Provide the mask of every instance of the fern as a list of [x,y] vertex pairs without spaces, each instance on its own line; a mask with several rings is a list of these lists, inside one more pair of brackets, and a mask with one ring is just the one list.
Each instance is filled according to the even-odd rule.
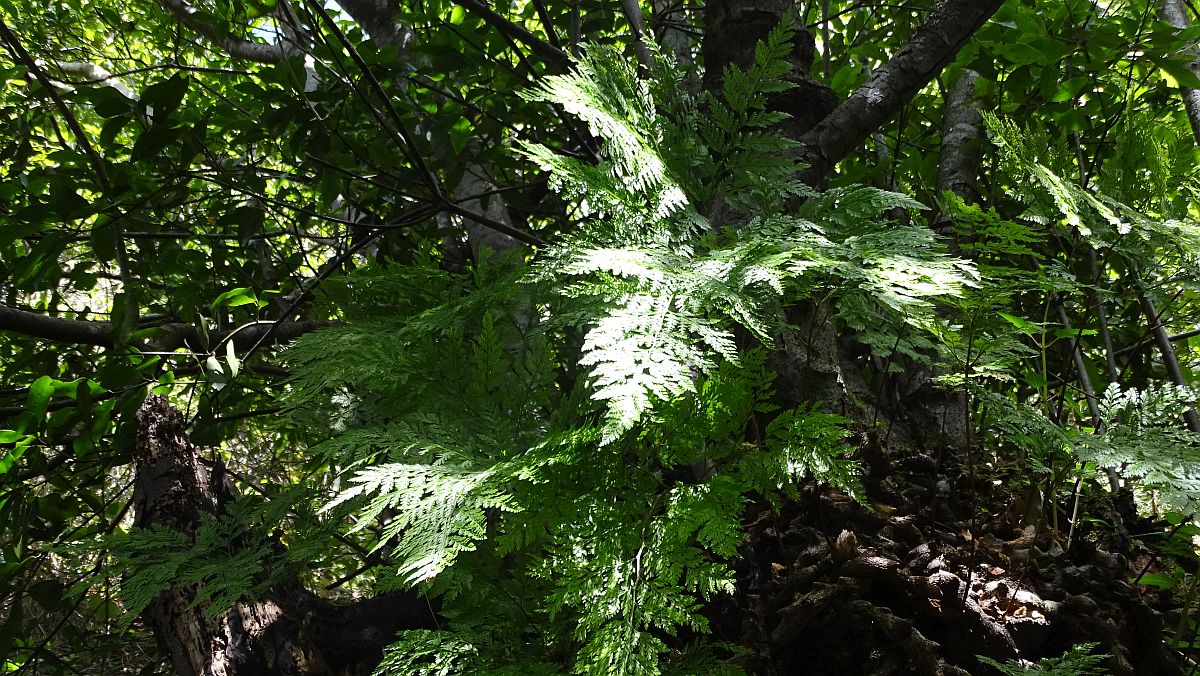
[[1180,427],[1179,419],[1183,412],[1195,404],[1200,396],[1195,390],[1167,385],[1152,386],[1143,390],[1131,389],[1123,390],[1113,383],[1104,392],[1099,405],[1105,429],[1103,434],[1086,436],[1076,442],[1076,451],[1081,459],[1103,467],[1116,467],[1126,476],[1134,480],[1141,489],[1153,492],[1161,503],[1184,513],[1195,511],[1200,495],[1200,436]]
[[977,386],[971,389],[986,407],[988,426],[997,432],[996,438],[1003,439],[1005,443],[1016,447],[1022,451],[1035,470],[1043,473],[1052,460],[1059,457],[1072,448],[1072,441],[1066,430],[1048,419],[1041,410],[1025,402],[1018,402],[998,393],[986,391]]
[[386,649],[384,658],[372,674],[376,676],[451,676],[468,673],[478,673],[479,660],[478,649],[468,641],[448,632],[421,630],[409,630],[400,633],[399,638]]
[[[274,558],[271,533],[290,511],[299,509],[286,493],[268,503],[254,497],[239,497],[227,506],[227,511],[220,515],[202,514],[193,543],[181,533],[159,527],[119,532],[95,542],[70,544],[75,550],[108,552],[114,576],[121,576],[121,596],[125,612],[118,621],[126,628],[162,594],[172,589],[189,587],[194,590],[193,602],[208,618],[215,618],[242,599],[264,594],[275,584],[289,579],[314,556],[314,550],[324,550],[332,533],[319,527],[309,530],[307,547],[302,545],[290,549],[285,559]],[[256,524],[252,530],[246,524]]]
[[553,664],[537,661],[522,661],[519,665],[505,666],[494,666],[489,664],[480,645],[486,643],[488,639],[485,635],[460,632],[420,630],[407,630],[399,633],[398,640],[387,647],[383,661],[374,669],[373,676],[559,676],[562,672]]
[[[1062,172],[1033,159],[1042,155],[1045,138],[1031,130],[1022,129],[1012,122],[985,112],[984,120],[990,136],[999,151],[1003,167],[1023,188],[1016,193],[1029,207],[1025,217],[1041,224],[1059,223],[1075,229],[1095,246],[1109,248],[1132,261],[1145,265],[1154,260],[1158,251],[1171,251],[1174,264],[1193,269],[1190,253],[1200,246],[1200,224],[1188,213],[1187,208],[1167,205],[1167,211],[1147,212],[1146,206],[1164,207],[1149,200],[1142,190],[1128,190],[1128,180],[1116,183],[1116,187],[1143,201],[1141,205],[1124,203],[1102,193],[1076,185],[1062,177]],[[1143,133],[1133,137],[1153,146]],[[1186,179],[1194,190],[1195,176]],[[1160,144],[1153,152],[1164,153],[1165,149]],[[1164,171],[1162,175],[1171,175],[1174,171]],[[1159,165],[1167,167],[1165,159]]]
[[774,419],[766,430],[766,452],[757,453],[743,460],[739,469],[741,480],[761,493],[770,494],[788,490],[794,481],[811,475],[861,500],[865,499],[860,483],[861,470],[857,463],[848,457],[853,448],[841,443],[848,434],[844,426],[850,421],[840,416],[813,411],[784,411]]
[[[703,235],[713,225],[698,214],[711,212],[713,199],[738,207],[741,196],[767,185],[772,194],[813,194],[792,188],[783,177],[797,168],[784,158],[785,143],[741,144],[734,158],[724,143],[778,121],[754,114],[765,108],[766,94],[789,86],[778,77],[791,32],[780,26],[759,47],[756,64],[744,74],[734,69],[726,74],[726,98],[703,124],[694,117],[665,121],[656,111],[691,107],[652,99],[653,89],[637,81],[631,68],[601,48],[589,48],[573,74],[551,78],[530,96],[555,102],[577,112],[602,139],[601,162],[594,166],[535,145],[524,145],[525,154],[551,174],[560,190],[594,218],[581,231],[548,252],[532,273],[532,279],[562,290],[566,302],[552,312],[560,318],[591,318],[580,364],[592,369],[593,398],[606,404],[605,442],[611,443],[637,426],[658,404],[695,392],[695,377],[711,372],[718,362],[736,360],[732,327],[740,325],[765,342],[779,321],[778,304],[790,291],[803,296],[823,287],[843,290],[846,319],[866,323],[849,309],[863,306],[856,297],[921,327],[930,320],[931,298],[953,295],[975,282],[969,264],[948,258],[927,228],[900,226],[881,228],[876,223],[887,210],[924,208],[907,196],[863,187],[840,188],[812,198],[797,217],[774,215],[752,218],[740,228]],[[680,164],[663,144],[663,138],[703,138],[707,144],[683,143],[686,150],[706,145],[722,160],[705,165],[714,175],[686,186],[669,169]],[[696,187],[715,182],[727,185],[715,191]],[[613,100],[616,92],[633,100]]]
[[[379,673],[514,673],[522,663],[588,674],[653,674],[692,662],[669,651],[666,637],[707,632],[704,603],[734,589],[730,563],[746,538],[741,517],[750,494],[780,498],[810,478],[863,497],[844,418],[814,409],[775,410],[765,349],[784,324],[781,307],[800,298],[830,298],[842,323],[861,327],[879,351],[918,356],[931,350],[932,331],[945,330],[934,305],[976,284],[973,267],[949,256],[926,228],[885,222],[889,210],[923,208],[905,195],[850,186],[819,195],[795,182],[791,145],[771,131],[783,116],[767,111],[767,96],[790,86],[783,78],[792,35],[783,25],[765,39],[750,69],[726,71],[724,96],[687,97],[665,57],[657,55],[656,79],[641,80],[623,57],[605,47],[588,47],[571,73],[544,78],[528,99],[556,104],[586,124],[601,146],[594,164],[529,143],[521,149],[582,220],[570,235],[542,251],[517,277],[496,274],[487,261],[459,278],[436,273],[362,272],[335,293],[350,309],[351,322],[301,338],[287,354],[296,373],[288,401],[293,425],[324,415],[333,426],[307,426],[322,438],[312,452],[344,473],[330,490],[324,513],[333,524],[349,521],[345,535],[388,560],[373,574],[375,587],[414,586],[440,598],[452,625],[440,632],[404,632]],[[710,673],[730,672],[716,652],[697,647],[693,661]],[[366,286],[386,290],[398,313],[357,293]],[[802,208],[782,213],[791,196],[809,199]]]
[[398,515],[385,526],[373,552],[399,538],[392,554],[400,560],[399,573],[412,582],[431,579],[452,563],[459,552],[473,548],[475,542],[484,536],[487,509],[510,509],[510,500],[494,483],[494,474],[489,470],[478,471],[441,464],[428,465],[384,464],[361,470],[350,480],[356,485],[344,491],[325,508],[332,509],[341,503],[361,495],[371,498],[360,514],[359,529],[375,520],[386,510],[395,510]]
[[998,670],[1006,676],[1026,676],[1041,675],[1064,676],[1102,676],[1107,673],[1100,665],[1109,656],[1105,654],[1095,655],[1090,653],[1099,645],[1091,642],[1074,646],[1063,656],[1056,658],[1043,658],[1032,667],[1027,667],[1016,661],[1001,663],[984,656],[978,656],[979,661]]

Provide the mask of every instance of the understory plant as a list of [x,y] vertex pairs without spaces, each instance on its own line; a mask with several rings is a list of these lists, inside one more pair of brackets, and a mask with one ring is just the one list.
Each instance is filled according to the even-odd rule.
[[[682,72],[660,53],[642,74],[608,47],[587,47],[570,73],[545,78],[526,98],[561,109],[585,125],[599,147],[591,158],[565,154],[525,141],[517,149],[560,196],[574,225],[570,233],[525,261],[513,253],[486,252],[464,271],[448,271],[434,254],[401,266],[373,265],[322,286],[323,299],[346,320],[302,337],[285,353],[292,373],[282,424],[306,429],[317,439],[307,450],[312,482],[262,505],[251,496],[233,502],[226,515],[204,521],[194,546],[165,531],[131,532],[106,541],[126,569],[126,607],[132,617],[179,578],[199,587],[201,605],[215,610],[324,561],[322,546],[337,537],[381,562],[333,582],[371,590],[417,589],[449,620],[438,628],[401,632],[377,669],[379,674],[583,674],[732,673],[733,647],[708,642],[710,601],[735,590],[734,563],[747,536],[747,513],[775,508],[818,482],[865,501],[851,436],[879,418],[846,418],[809,401],[784,401],[774,392],[778,359],[796,359],[779,338],[791,331],[784,308],[805,306],[865,347],[882,372],[920,363],[946,388],[970,395],[962,414],[989,434],[992,458],[1020,465],[1022,481],[1047,482],[1050,495],[1074,483],[1075,500],[1092,470],[1182,514],[1200,494],[1196,436],[1177,423],[1197,397],[1189,387],[1095,377],[1098,394],[1070,397],[1051,364],[1083,362],[1050,358],[1065,348],[1095,358],[1094,328],[1067,326],[1063,299],[1084,291],[1117,304],[1038,247],[1051,231],[1111,250],[1136,269],[1170,248],[1177,269],[1187,269],[1197,232],[1190,221],[1151,215],[1060,179],[1058,171],[1030,158],[1031,135],[993,117],[988,123],[1027,213],[1013,221],[948,196],[941,208],[955,220],[962,249],[975,263],[952,256],[917,215],[924,205],[896,192],[849,184],[817,192],[795,180],[794,144],[773,131],[787,115],[769,110],[768,97],[793,86],[783,79],[792,33],[785,24],[769,33],[748,69],[726,68],[721,92],[689,95]],[[278,532],[297,533],[280,559],[267,545],[224,555],[219,544],[233,538],[266,542]],[[1096,660],[1083,652],[1047,666],[1087,673]],[[261,532],[232,531],[252,521]]]
[[1109,656],[1102,654],[1092,654],[1098,644],[1086,643],[1074,646],[1062,656],[1057,658],[1044,658],[1031,666],[1025,666],[1013,660],[1002,663],[983,656],[977,657],[981,662],[996,669],[1005,676],[1033,676],[1038,675],[1051,676],[1102,676],[1107,672],[1099,665]]
[[862,499],[846,418],[807,404],[781,410],[774,402],[768,355],[784,325],[783,306],[819,297],[842,324],[870,324],[880,343],[895,346],[899,335],[924,335],[939,322],[933,302],[976,282],[970,265],[949,256],[927,228],[893,222],[887,214],[924,207],[904,195],[856,185],[817,194],[796,181],[792,145],[772,130],[785,116],[767,109],[767,96],[791,86],[782,79],[792,32],[781,25],[759,46],[751,68],[725,70],[722,95],[687,96],[680,71],[660,55],[650,77],[640,77],[622,56],[604,47],[588,47],[571,73],[548,78],[526,96],[560,107],[584,123],[600,144],[596,158],[568,157],[533,143],[520,148],[565,200],[577,225],[568,237],[538,254],[528,266],[496,254],[478,261],[466,277],[435,268],[367,269],[343,282],[347,324],[303,337],[287,353],[295,374],[288,400],[295,419],[334,419],[333,431],[311,450],[343,470],[323,513],[392,564],[375,570],[375,587],[415,587],[438,599],[450,624],[436,631],[403,632],[379,668],[379,673],[586,673],[593,674],[716,673],[733,670],[701,638],[709,629],[706,602],[735,588],[731,564],[746,536],[742,521],[750,501],[778,502],[812,479]]
[[[737,673],[728,658],[739,649],[707,641],[711,600],[735,592],[734,564],[747,537],[746,517],[800,496],[805,487],[822,484],[865,502],[851,436],[879,420],[873,415],[853,420],[810,401],[785,401],[774,392],[778,360],[797,359],[780,337],[794,330],[784,309],[801,306],[866,348],[881,377],[919,363],[946,389],[969,395],[961,415],[987,433],[990,457],[1020,466],[1021,481],[1047,482],[1050,494],[1094,476],[1122,482],[1182,515],[1200,495],[1197,436],[1177,424],[1197,396],[1186,386],[1095,377],[1096,392],[1077,397],[1053,369],[1099,357],[1093,327],[1067,325],[1064,299],[1086,292],[1115,305],[1123,300],[1040,248],[1049,234],[1109,250],[1135,271],[1170,249],[1174,268],[1186,271],[1200,237],[1191,221],[1149,214],[1059,178],[1061,171],[1030,158],[1042,141],[994,117],[988,122],[1025,213],[1013,221],[948,196],[940,208],[954,219],[965,260],[952,256],[918,216],[924,206],[903,194],[855,184],[816,191],[796,181],[795,144],[773,131],[787,116],[769,109],[768,98],[793,86],[783,78],[793,33],[784,25],[769,33],[748,69],[726,68],[720,93],[688,94],[683,72],[660,53],[643,73],[606,46],[587,47],[568,74],[548,77],[525,95],[531,102],[560,108],[585,126],[598,146],[592,157],[566,155],[532,142],[516,144],[531,176],[544,175],[566,206],[571,232],[525,260],[510,252],[486,252],[464,270],[452,271],[432,252],[399,266],[371,265],[320,287],[324,301],[343,323],[302,337],[285,353],[291,371],[284,424],[316,437],[301,462],[311,481],[265,503],[247,495],[201,525],[194,544],[164,530],[132,531],[99,544],[115,551],[131,618],[179,580],[197,586],[203,610],[217,612],[242,596],[331,562],[322,546],[338,539],[381,563],[325,583],[374,590],[416,589],[440,609],[441,627],[401,632],[378,667],[377,674],[579,674]],[[1083,651],[1043,665],[1048,673],[1090,673],[1097,660]],[[228,554],[224,541],[268,542],[286,532],[284,554],[265,544]]]

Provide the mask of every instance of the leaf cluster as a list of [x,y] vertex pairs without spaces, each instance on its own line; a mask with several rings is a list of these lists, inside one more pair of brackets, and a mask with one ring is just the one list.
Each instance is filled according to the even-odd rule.
[[[904,195],[856,185],[816,195],[796,182],[788,145],[771,130],[781,116],[766,112],[766,97],[789,86],[782,78],[791,32],[781,25],[759,47],[753,67],[726,72],[724,96],[695,99],[670,84],[680,76],[660,54],[656,79],[642,79],[623,57],[600,45],[587,48],[571,73],[545,78],[527,97],[556,104],[586,124],[601,146],[595,163],[527,142],[521,149],[581,218],[575,231],[544,251],[517,279],[491,273],[488,260],[455,283],[426,268],[417,284],[371,276],[365,283],[386,285],[394,312],[372,292],[366,313],[342,326],[302,337],[288,354],[295,373],[290,401],[295,418],[324,412],[334,421],[315,451],[346,473],[331,490],[325,513],[352,522],[346,533],[390,562],[376,576],[376,587],[415,586],[440,597],[453,625],[440,632],[406,632],[389,653],[379,673],[489,673],[522,664],[589,674],[651,674],[713,659],[686,646],[685,637],[706,633],[705,601],[734,590],[731,562],[745,538],[742,517],[751,500],[795,495],[811,479],[863,498],[845,418],[809,407],[776,409],[766,351],[784,325],[781,307],[802,298],[830,298],[842,323],[878,331],[878,344],[894,349],[900,329],[913,336],[904,347],[916,354],[918,337],[935,325],[934,303],[976,283],[972,267],[949,256],[925,228],[888,221],[891,210],[923,208]],[[787,196],[809,200],[786,211]]]

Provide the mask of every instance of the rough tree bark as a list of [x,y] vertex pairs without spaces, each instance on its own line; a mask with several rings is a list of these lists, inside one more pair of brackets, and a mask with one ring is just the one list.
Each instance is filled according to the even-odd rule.
[[[273,586],[266,597],[242,600],[219,613],[208,613],[207,603],[196,603],[196,588],[178,587],[160,595],[142,615],[171,659],[174,670],[182,676],[242,676],[252,674],[277,674],[283,676],[356,676],[369,673],[382,657],[382,650],[399,630],[431,626],[429,607],[413,594],[392,594],[340,607],[293,582]],[[135,452],[136,474],[134,498],[135,528],[164,527],[179,532],[193,543],[203,515],[216,515],[221,505],[229,499],[231,488],[215,471],[211,477],[199,460],[199,449],[188,440],[183,416],[162,397],[149,396],[138,412],[138,438]]]
[[[1003,0],[944,0],[933,8],[905,46],[871,74],[865,83],[839,104],[833,91],[813,79],[810,72],[815,53],[813,36],[807,31],[797,29],[788,77],[796,86],[770,103],[792,117],[779,130],[801,144],[800,157],[808,166],[799,177],[810,185],[819,186],[840,160],[860,146],[922,88],[935,79],[980,26],[1003,5]],[[775,356],[780,397],[790,403],[820,401],[852,417],[863,417],[862,403],[873,402],[871,416],[878,410],[880,395],[867,386],[860,355],[834,328],[825,309],[817,305],[791,309],[788,320],[799,330],[785,332],[780,341],[783,350]],[[744,67],[753,61],[755,43],[777,25],[792,4],[783,0],[712,0],[705,5],[705,36],[701,47],[706,67],[704,85],[711,90],[720,87],[722,70],[728,63]],[[887,439],[896,442],[912,439],[916,433],[894,426]]]
[[947,94],[943,112],[943,125],[937,184],[938,192],[950,191],[969,203],[979,203],[980,197],[977,185],[982,143],[982,121],[975,89],[980,74],[968,69],[964,71]]
[[[1164,0],[1161,14],[1162,18],[1177,29],[1182,30],[1189,28],[1191,23],[1186,4],[1181,0]],[[1200,91],[1189,87],[1181,87],[1180,92],[1194,136],[1200,139]],[[1188,68],[1200,77],[1200,51],[1193,45],[1188,52],[1194,57]]]
[[800,138],[804,148],[802,157],[810,166],[803,177],[809,184],[816,184],[831,171],[838,162],[862,143],[875,130],[894,115],[922,88],[934,79],[982,25],[1004,4],[1004,0],[945,0],[934,7],[906,45],[833,111]]

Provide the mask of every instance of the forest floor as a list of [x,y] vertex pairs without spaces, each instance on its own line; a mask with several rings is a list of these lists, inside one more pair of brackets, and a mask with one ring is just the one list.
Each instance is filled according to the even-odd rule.
[[799,499],[776,508],[764,503],[748,510],[751,541],[739,566],[738,596],[714,606],[711,619],[718,637],[747,650],[740,664],[751,673],[778,676],[797,674],[864,676],[1001,674],[977,660],[979,654],[1001,662],[1059,656],[1076,644],[1098,642],[1095,652],[1109,654],[1101,669],[1116,676],[1174,676],[1194,673],[1167,641],[1180,623],[1179,594],[1143,583],[1175,562],[1158,555],[1130,533],[1154,533],[1160,543],[1172,527],[1137,518],[1129,495],[1116,506],[1109,493],[1087,483],[1072,535],[1065,524],[1076,505],[1057,505],[1059,529],[1039,500],[1025,500],[1037,491],[1013,494],[1005,477],[974,474],[964,464],[939,463],[927,455],[915,455],[874,470],[867,478],[868,508],[833,490],[810,488]]

